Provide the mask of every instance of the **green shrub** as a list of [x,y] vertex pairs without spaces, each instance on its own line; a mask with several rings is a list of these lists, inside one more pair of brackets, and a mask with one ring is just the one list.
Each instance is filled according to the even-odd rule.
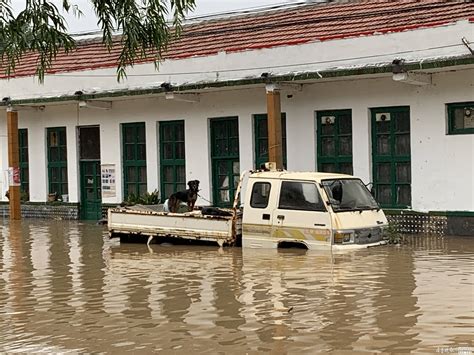
[[389,223],[388,227],[384,230],[384,236],[385,240],[387,240],[389,244],[399,244],[403,242],[403,238],[402,234],[398,231],[398,226],[396,222],[389,222]]
[[25,202],[29,201],[29,196],[28,192],[27,192],[23,190],[22,190],[20,194],[20,200],[21,202]]
[[159,194],[158,190],[155,189],[152,193],[147,192],[142,195],[137,195],[133,193],[130,193],[122,203],[122,206],[132,206],[138,204],[149,205],[158,204],[160,201]]
[[140,202],[139,201],[140,204],[149,205],[158,204],[160,201],[158,189],[157,191],[156,189],[152,192],[151,193],[147,192],[139,198]]

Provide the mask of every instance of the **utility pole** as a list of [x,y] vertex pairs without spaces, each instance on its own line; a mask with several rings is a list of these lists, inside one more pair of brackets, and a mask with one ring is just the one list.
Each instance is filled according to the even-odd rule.
[[9,107],[7,111],[8,158],[9,168],[9,194],[10,216],[10,220],[21,220],[20,192],[20,180],[19,157],[19,145],[18,122],[18,112]]
[[283,160],[282,137],[281,114],[281,107],[280,90],[278,84],[266,84],[267,110],[268,134],[268,144],[269,162],[276,162],[276,169],[283,169]]

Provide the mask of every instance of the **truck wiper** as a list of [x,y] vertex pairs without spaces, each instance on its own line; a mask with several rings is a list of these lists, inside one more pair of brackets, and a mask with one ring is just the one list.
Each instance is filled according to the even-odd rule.
[[352,207],[348,207],[340,206],[335,210],[340,211],[347,211],[356,210]]

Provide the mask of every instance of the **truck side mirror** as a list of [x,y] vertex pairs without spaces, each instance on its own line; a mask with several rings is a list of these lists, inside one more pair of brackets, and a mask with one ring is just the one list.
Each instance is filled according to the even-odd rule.
[[375,196],[375,191],[373,182],[368,182],[370,183],[364,184],[374,198]]

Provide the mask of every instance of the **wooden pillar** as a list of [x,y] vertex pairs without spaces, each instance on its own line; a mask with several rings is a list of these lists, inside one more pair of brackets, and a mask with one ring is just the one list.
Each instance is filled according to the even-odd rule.
[[7,110],[7,126],[8,148],[9,175],[13,173],[13,179],[9,177],[9,193],[10,215],[11,220],[21,220],[20,193],[19,168],[19,144],[18,121],[18,112],[11,110]]
[[268,138],[268,142],[269,162],[276,162],[276,169],[283,169],[283,157],[282,138],[281,115],[281,109],[280,92],[278,86],[274,84],[269,84],[266,86],[267,106]]

